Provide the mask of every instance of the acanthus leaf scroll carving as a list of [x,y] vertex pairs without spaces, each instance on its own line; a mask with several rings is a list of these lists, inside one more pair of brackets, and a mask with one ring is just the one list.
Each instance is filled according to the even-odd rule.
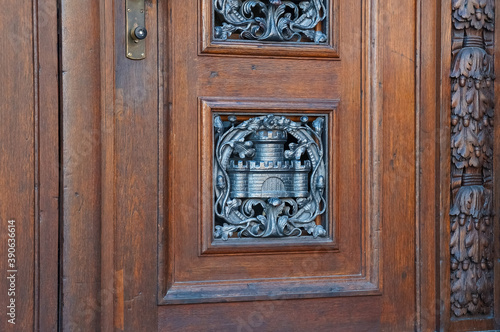
[[228,121],[223,122],[218,114],[214,118],[215,149],[214,164],[214,191],[215,197],[214,212],[216,220],[214,227],[214,238],[227,240],[232,236],[258,238],[301,236],[305,233],[317,238],[326,236],[327,232],[321,223],[317,223],[318,217],[324,214],[327,206],[325,199],[326,191],[326,169],[323,139],[325,121],[323,117],[318,117],[310,124],[308,116],[303,116],[300,123],[293,121],[286,117],[270,115],[254,117],[238,124],[235,116],[229,116]]
[[322,24],[326,26],[327,14],[327,5],[325,0],[292,1],[276,0],[213,0],[214,16],[214,40],[226,40],[237,34],[239,39],[246,40],[282,42],[286,41],[323,43],[327,42],[327,33],[325,28],[317,29]]
[[451,313],[457,317],[466,317],[491,314],[493,306],[493,238],[492,193],[493,125],[494,109],[494,96],[493,83],[495,78],[493,63],[494,0],[452,0],[453,38],[453,61],[451,69],[451,109],[452,198],[450,215],[451,223],[450,249],[451,257]]

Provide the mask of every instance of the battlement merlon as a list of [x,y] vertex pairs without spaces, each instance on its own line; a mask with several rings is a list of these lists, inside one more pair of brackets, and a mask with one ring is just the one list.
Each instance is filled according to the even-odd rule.
[[311,169],[311,163],[309,160],[303,161],[276,161],[278,162],[270,161],[264,162],[254,161],[230,160],[227,170],[230,172],[260,171],[292,172],[309,172]]
[[287,132],[283,130],[263,129],[261,129],[256,132],[250,136],[250,140],[253,141],[258,144],[259,143],[286,143],[287,139]]

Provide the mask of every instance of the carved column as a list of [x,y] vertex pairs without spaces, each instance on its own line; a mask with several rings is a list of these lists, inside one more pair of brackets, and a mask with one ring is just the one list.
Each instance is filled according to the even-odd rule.
[[451,316],[466,317],[492,314],[493,302],[493,244],[492,187],[493,131],[494,101],[493,81],[495,77],[493,64],[494,0],[452,0],[453,42],[453,61],[451,69],[451,126],[451,150],[452,156],[451,173],[452,204],[450,213],[451,227],[450,247],[451,253]]

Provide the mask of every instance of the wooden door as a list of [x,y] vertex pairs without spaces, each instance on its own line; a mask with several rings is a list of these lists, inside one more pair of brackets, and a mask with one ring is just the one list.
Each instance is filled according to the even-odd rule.
[[[300,2],[173,1],[159,4],[157,34],[153,24],[154,8],[147,9],[151,29],[146,60],[134,62],[124,57],[123,44],[116,43],[116,90],[123,101],[114,124],[114,165],[106,165],[106,171],[114,175],[115,199],[104,204],[115,204],[114,213],[114,283],[120,285],[113,308],[115,328],[135,330],[156,328],[166,331],[233,331],[378,330],[383,323],[382,312],[395,312],[391,323],[403,330],[412,328],[415,302],[414,231],[411,215],[415,212],[413,159],[384,156],[381,93],[377,44],[372,44],[377,13],[369,2],[316,1]],[[385,143],[410,156],[414,153],[412,114],[399,111],[413,104],[412,80],[396,75],[388,88],[395,99],[390,102],[398,126],[387,126]],[[401,72],[413,64],[400,56],[392,62]],[[398,298],[382,297],[384,277]],[[386,217],[387,236],[393,241],[381,242],[382,214]],[[408,52],[413,42],[411,38],[394,44]],[[393,173],[382,173],[382,167],[402,163]],[[142,302],[155,297],[154,305],[146,312]],[[391,182],[391,189],[382,196],[382,181]],[[158,61],[158,73],[149,71],[153,61]],[[382,269],[382,251],[390,262]],[[154,112],[155,99],[157,95],[160,107]],[[127,10],[119,3],[117,13]],[[404,132],[407,138],[394,140]]]
[[104,0],[60,1],[56,0],[6,1],[0,13],[0,30],[6,31],[0,61],[2,88],[0,111],[0,265],[3,275],[0,279],[0,331],[483,331],[500,329],[499,197],[500,130],[494,130],[495,98],[500,93],[493,70],[500,66],[494,9],[499,1],[369,0],[232,0],[147,0],[143,9],[148,34],[138,60],[130,60],[125,45],[131,36],[125,25],[126,1]]
[[[125,29],[125,1],[95,1],[61,4],[61,221],[61,279],[60,325],[63,330],[192,331],[402,331],[448,329],[452,318],[449,314],[449,290],[438,278],[448,270],[438,259],[446,245],[448,204],[449,136],[439,134],[449,118],[436,105],[451,99],[446,85],[450,38],[442,12],[451,17],[451,7],[431,1],[372,0],[250,1],[145,1],[147,35],[144,60],[129,60],[125,46],[130,34]],[[472,323],[483,329],[495,327],[492,316],[454,324],[454,330],[470,329]]]
[[[166,171],[159,200],[164,202],[164,216],[159,237],[159,327],[163,329],[196,330],[205,329],[252,330],[256,329],[285,330],[324,329],[334,321],[345,329],[370,329],[380,314],[379,241],[377,230],[380,226],[378,207],[373,205],[372,198],[379,197],[380,179],[373,177],[379,167],[375,162],[381,148],[372,142],[379,134],[372,121],[379,116],[367,102],[371,92],[361,67],[371,67],[362,41],[370,39],[362,21],[368,15],[366,3],[340,3],[336,1],[282,2],[264,1],[251,6],[252,2],[203,1],[199,3],[171,2],[168,8],[172,20],[165,32],[169,39],[163,52],[168,100],[164,148],[167,153],[159,171]],[[287,19],[296,20],[297,28],[291,22],[287,28],[278,28]],[[309,31],[298,27],[301,20],[313,26]],[[357,313],[347,315],[353,308],[351,303],[357,303]],[[211,316],[211,321],[197,318]]]

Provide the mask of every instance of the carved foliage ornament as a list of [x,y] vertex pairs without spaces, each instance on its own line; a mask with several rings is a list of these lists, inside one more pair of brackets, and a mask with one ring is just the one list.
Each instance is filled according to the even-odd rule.
[[215,219],[214,238],[225,240],[233,236],[259,238],[299,236],[310,233],[314,238],[326,236],[326,231],[322,224],[316,222],[325,211],[326,173],[324,146],[325,118],[320,116],[310,123],[308,116],[303,116],[300,122],[295,122],[284,116],[271,115],[255,117],[239,123],[235,116],[229,116],[228,121],[223,121],[219,115],[214,116],[215,151],[214,162],[214,188],[215,200],[214,209]]
[[213,0],[214,16],[214,40],[238,39],[260,41],[284,42],[282,41],[325,43],[327,42],[326,22],[327,18],[327,9],[326,0],[289,1],[279,0]]
[[493,306],[493,230],[492,205],[492,172],[494,97],[493,82],[494,78],[493,58],[494,0],[452,0],[453,30],[453,61],[451,73],[452,97],[451,121],[452,127],[451,147],[452,159],[452,205],[450,213],[451,221],[451,307],[452,315],[459,317],[491,314]]

